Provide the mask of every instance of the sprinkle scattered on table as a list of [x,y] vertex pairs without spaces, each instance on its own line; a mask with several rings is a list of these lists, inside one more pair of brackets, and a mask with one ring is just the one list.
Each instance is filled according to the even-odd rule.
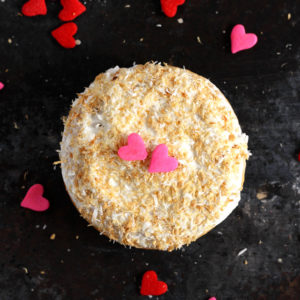
[[253,33],[246,33],[244,25],[238,24],[233,27],[231,34],[231,50],[232,54],[234,54],[240,51],[249,49],[255,46],[258,40],[257,36]]
[[166,16],[170,17],[174,17],[176,15],[178,6],[183,5],[185,2],[185,0],[161,0],[161,6],[162,10]]
[[256,195],[256,196],[258,200],[262,200],[268,197],[268,196],[267,192],[263,191],[259,191]]
[[56,234],[54,233],[50,235],[50,239],[53,240],[55,240],[56,236]]
[[52,35],[61,46],[68,49],[73,48],[76,46],[76,41],[73,36],[77,33],[78,28],[76,24],[73,22],[68,22],[70,23],[66,23],[55,29],[51,32]]
[[168,288],[168,287],[166,283],[162,281],[158,281],[157,275],[155,271],[148,271],[144,273],[142,280],[141,288],[140,291],[141,295],[154,296],[158,296],[163,294],[167,292]]
[[197,36],[196,38],[198,43],[201,44],[203,44],[200,38],[200,36]]
[[59,19],[66,22],[67,21],[71,21],[73,20],[86,11],[86,7],[78,0],[60,0],[60,2],[63,7],[63,8],[59,13]]
[[3,89],[5,85],[1,82],[0,83],[0,90],[2,90]]
[[240,251],[239,252],[237,255],[238,256],[240,256],[244,254],[247,250],[247,248],[245,248]]
[[47,7],[45,1],[46,0],[28,0],[23,6],[21,12],[22,10],[22,14],[28,17],[31,17],[39,15],[46,15],[47,13]]
[[21,203],[21,207],[27,208],[34,211],[41,212],[47,210],[49,207],[49,201],[45,198],[43,197],[44,189],[42,185],[40,184],[36,184],[32,186],[31,186]]

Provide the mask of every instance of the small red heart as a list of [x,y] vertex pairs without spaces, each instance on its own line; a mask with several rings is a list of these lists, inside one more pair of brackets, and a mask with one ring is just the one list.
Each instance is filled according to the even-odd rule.
[[42,197],[44,190],[43,186],[40,184],[36,184],[32,186],[31,186],[27,193],[26,194],[20,205],[25,208],[31,209],[31,210],[40,212],[43,211],[47,210],[49,207],[49,202],[46,198]]
[[128,136],[128,145],[122,147],[118,150],[118,154],[121,159],[128,161],[145,160],[148,154],[146,150],[144,142],[140,136],[136,133],[133,133]]
[[168,288],[167,284],[166,283],[162,281],[158,281],[156,272],[154,271],[148,271],[143,275],[142,282],[140,293],[141,295],[158,296],[163,294],[167,292]]
[[185,3],[185,0],[161,0],[161,6],[162,10],[165,14],[166,16],[170,17],[174,17],[176,15],[177,11],[177,7]]
[[30,0],[24,4],[21,11],[23,15],[30,17],[38,15],[46,15],[47,13],[47,9],[46,5],[45,0]]
[[63,21],[69,21],[73,20],[87,10],[86,9],[86,8],[80,1],[76,0],[60,0],[61,4],[63,7],[59,14],[59,19]]
[[52,36],[56,39],[59,44],[65,48],[73,48],[76,46],[76,42],[73,36],[74,35],[76,34],[78,28],[76,24],[72,22],[70,22],[62,25],[51,32]]

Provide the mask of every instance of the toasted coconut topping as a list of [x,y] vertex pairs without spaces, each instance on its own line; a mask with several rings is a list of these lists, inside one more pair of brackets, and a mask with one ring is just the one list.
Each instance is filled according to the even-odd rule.
[[[238,204],[243,183],[245,168],[245,162],[249,155],[247,148],[248,137],[242,133],[237,118],[225,97],[209,80],[187,70],[165,65],[149,63],[128,68],[115,67],[97,76],[95,80],[74,102],[65,124],[60,156],[63,178],[69,195],[83,217],[102,233],[122,244],[142,248],[158,249],[171,251],[195,240],[225,219]],[[152,151],[158,144],[167,144],[169,155],[178,159],[179,165],[175,171],[167,173],[149,173],[148,169]],[[149,155],[145,161],[124,161],[118,155],[118,149],[126,144],[128,135],[136,132],[143,138]]]

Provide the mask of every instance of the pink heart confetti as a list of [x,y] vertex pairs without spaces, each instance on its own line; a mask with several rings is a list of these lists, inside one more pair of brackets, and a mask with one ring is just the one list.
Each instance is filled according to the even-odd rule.
[[257,36],[253,33],[246,33],[245,30],[244,26],[240,24],[237,25],[233,27],[231,34],[231,50],[232,54],[234,54],[240,51],[252,48],[256,44],[258,40]]
[[1,81],[0,83],[0,89],[1,91],[4,87],[4,85]]
[[170,172],[174,170],[178,167],[178,162],[176,158],[168,156],[168,149],[166,145],[164,144],[159,144],[154,150],[152,154],[152,156],[150,164],[148,171],[151,173],[164,172]]
[[118,150],[118,154],[121,159],[128,161],[145,160],[148,154],[149,153],[147,153],[143,139],[136,133],[133,133],[128,136],[128,145],[122,147]]
[[43,211],[47,210],[49,207],[49,202],[46,198],[42,197],[44,190],[43,186],[40,184],[36,184],[32,186],[31,186],[27,193],[26,194],[20,205],[25,208],[31,209],[31,210],[40,212]]
[[210,297],[209,300],[217,300],[216,297]]

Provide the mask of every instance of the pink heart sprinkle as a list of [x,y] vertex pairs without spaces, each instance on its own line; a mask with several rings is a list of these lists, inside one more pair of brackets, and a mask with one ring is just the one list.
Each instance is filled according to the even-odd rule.
[[1,91],[4,87],[4,85],[1,81],[0,83],[0,89]]
[[49,202],[46,198],[42,197],[44,190],[43,186],[40,184],[36,184],[32,186],[31,186],[27,193],[26,194],[20,205],[25,208],[31,209],[31,210],[40,212],[43,211],[47,210],[49,207]]
[[176,158],[168,156],[168,149],[166,145],[164,144],[159,144],[154,150],[152,154],[152,156],[150,164],[148,171],[151,173],[164,172],[169,172],[175,170],[178,166],[178,162]]
[[136,133],[133,133],[128,136],[128,145],[122,147],[118,150],[118,154],[121,159],[128,161],[145,160],[148,154],[149,153],[147,153],[143,139]]
[[212,297],[210,298],[208,299],[210,300],[217,300],[216,297]]
[[240,24],[237,25],[233,27],[231,34],[231,50],[232,54],[234,54],[240,51],[252,48],[257,42],[258,40],[257,36],[253,33],[248,33],[246,34],[244,26]]

